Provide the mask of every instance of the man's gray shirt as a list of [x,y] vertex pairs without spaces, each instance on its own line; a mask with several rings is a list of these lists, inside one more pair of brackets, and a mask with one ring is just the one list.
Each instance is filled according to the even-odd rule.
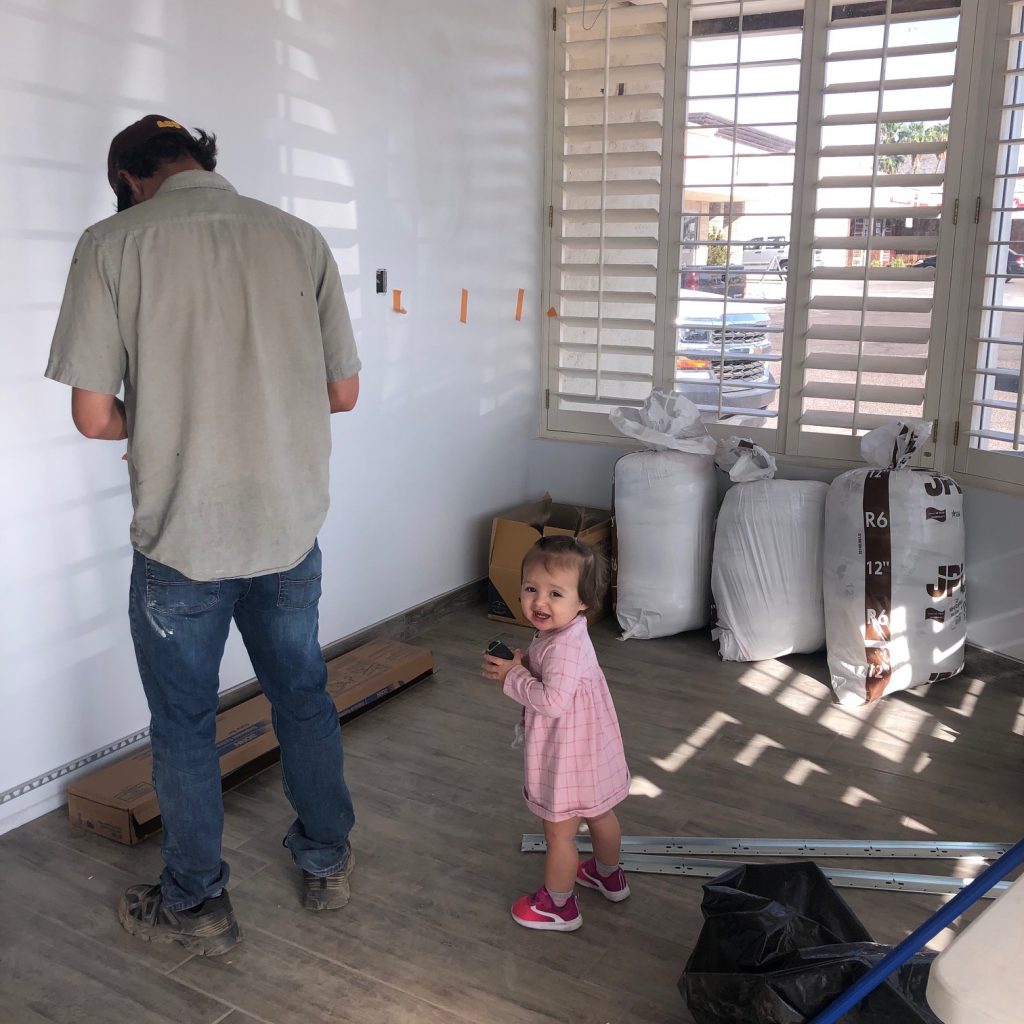
[[123,390],[129,427],[128,464],[134,508],[130,542],[141,553],[199,581],[259,575],[294,567],[311,548],[329,507],[330,413],[326,382],[353,377],[361,368],[338,270],[325,240],[312,225],[263,203],[240,195],[217,173],[194,170],[171,175],[151,199],[86,229],[76,248],[45,376],[71,386],[111,395]]

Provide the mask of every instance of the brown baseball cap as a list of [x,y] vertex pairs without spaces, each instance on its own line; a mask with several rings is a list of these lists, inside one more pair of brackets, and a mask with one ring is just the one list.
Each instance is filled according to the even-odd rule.
[[165,134],[179,134],[190,140],[194,138],[186,128],[174,119],[161,115],[149,114],[120,131],[112,140],[108,155],[108,181],[112,189],[116,192],[118,183],[118,173],[120,160],[125,153],[147,142],[156,135]]

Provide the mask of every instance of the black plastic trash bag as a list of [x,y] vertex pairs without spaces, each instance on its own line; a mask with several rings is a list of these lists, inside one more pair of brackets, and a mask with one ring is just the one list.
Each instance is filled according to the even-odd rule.
[[[680,980],[678,985],[697,1024],[805,1024],[849,988],[892,948],[875,942],[813,861],[782,864],[742,865],[730,870],[703,886],[702,912],[706,920]],[[926,1005],[925,992],[932,953],[918,953],[844,1016],[842,1024],[942,1024]]]

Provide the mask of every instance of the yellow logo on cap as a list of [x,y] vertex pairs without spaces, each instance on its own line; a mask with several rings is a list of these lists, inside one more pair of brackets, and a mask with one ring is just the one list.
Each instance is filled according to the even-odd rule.
[[175,121],[171,120],[158,120],[155,125],[160,128],[182,128],[182,125]]

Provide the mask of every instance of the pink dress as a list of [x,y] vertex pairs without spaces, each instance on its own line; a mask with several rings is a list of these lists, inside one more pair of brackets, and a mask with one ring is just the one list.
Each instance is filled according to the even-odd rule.
[[614,807],[629,794],[630,779],[617,718],[609,689],[589,636],[584,615],[559,630],[536,635],[520,667],[513,668],[505,678],[504,693],[525,707],[525,774],[524,797],[530,810],[543,820],[560,821],[575,817],[594,818]]

